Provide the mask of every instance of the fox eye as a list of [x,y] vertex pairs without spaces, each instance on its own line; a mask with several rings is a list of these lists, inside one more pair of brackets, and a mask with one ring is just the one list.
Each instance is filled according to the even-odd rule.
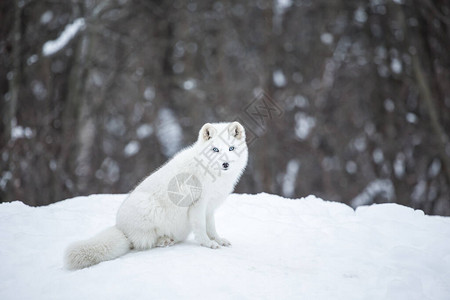
[[215,146],[212,150],[215,152],[219,152],[219,149],[216,147]]
[[236,147],[233,146],[229,147],[229,151],[233,151],[235,148]]

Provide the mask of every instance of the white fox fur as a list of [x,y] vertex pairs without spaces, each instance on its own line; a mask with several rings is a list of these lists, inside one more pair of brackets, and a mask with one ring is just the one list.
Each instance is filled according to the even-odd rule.
[[[237,122],[231,123],[207,123],[200,130],[197,142],[182,150],[164,165],[141,182],[128,196],[119,209],[116,218],[116,225],[101,232],[88,240],[77,242],[69,246],[65,254],[65,264],[68,269],[78,269],[88,267],[103,261],[113,259],[125,254],[131,249],[143,250],[158,246],[168,246],[185,239],[192,231],[196,240],[200,245],[211,248],[218,248],[222,246],[229,246],[230,242],[218,235],[215,228],[214,212],[234,189],[247,164],[248,153],[245,141],[245,129]],[[190,206],[178,206],[171,200],[168,190],[170,181],[179,174],[192,174],[200,184],[200,194]],[[180,188],[185,188],[181,183]]]

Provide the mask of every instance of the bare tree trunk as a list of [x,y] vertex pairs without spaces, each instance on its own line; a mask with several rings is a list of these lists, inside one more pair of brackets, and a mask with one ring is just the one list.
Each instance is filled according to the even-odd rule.
[[450,159],[445,150],[448,144],[449,139],[444,130],[439,120],[439,118],[432,94],[429,85],[426,80],[423,69],[421,65],[420,61],[416,53],[412,55],[412,61],[414,73],[415,78],[418,84],[419,89],[424,101],[427,112],[430,118],[432,128],[438,144],[440,156],[443,162],[446,176],[447,182],[450,183]]
[[4,120],[3,121],[5,125],[5,141],[10,140],[11,136],[11,130],[14,125],[16,121],[16,116],[19,93],[20,88],[21,72],[21,55],[20,57],[21,49],[21,20],[22,6],[19,4],[20,0],[15,0],[14,7],[13,39],[12,56],[12,62],[13,66],[12,75],[10,78],[9,83],[10,99],[8,108],[5,112]]
[[[76,184],[78,192],[85,193],[92,178],[92,156],[96,133],[96,124],[94,119],[95,105],[93,97],[89,93],[89,78],[90,72],[93,68],[92,62],[94,58],[93,54],[96,46],[95,40],[96,29],[100,15],[115,5],[115,1],[105,1],[100,3],[94,8],[92,13],[86,20],[86,28],[76,52],[74,66],[70,78],[66,115],[64,119],[67,138],[72,140],[72,146],[76,146],[75,153],[70,148],[66,148],[67,157],[72,156],[73,161],[70,162],[69,169],[76,174]],[[100,99],[105,92],[105,89],[99,89]],[[68,153],[72,151],[73,156]],[[87,3],[84,7],[88,7]]]
[[[450,158],[446,153],[446,149],[449,139],[441,124],[433,96],[429,84],[426,79],[426,75],[418,56],[418,52],[417,50],[412,53],[410,53],[412,57],[412,63],[414,78],[417,83],[418,88],[424,102],[427,113],[430,119],[432,129],[438,145],[438,149],[440,157],[443,162],[446,180],[450,185]],[[408,31],[408,27],[406,24],[406,18],[402,7],[397,5],[402,28],[405,33],[407,44],[410,44],[410,34]]]
[[[21,23],[22,5],[20,5],[19,0],[14,0],[14,13],[12,29],[12,68],[11,75],[7,76],[9,92],[9,101],[5,101],[3,105],[5,109],[0,113],[3,125],[0,128],[5,131],[0,134],[0,148],[2,155],[0,165],[2,168],[0,175],[1,180],[6,179],[4,182],[3,191],[0,189],[0,200],[5,201],[12,201],[17,195],[17,189],[13,187],[12,178],[13,180],[16,167],[15,160],[13,156],[12,146],[14,145],[14,141],[11,139],[12,135],[12,130],[17,123],[16,115],[17,115],[20,87],[20,83],[22,78],[21,63],[21,50],[22,28]],[[5,187],[12,192],[2,192],[5,191]]]
[[92,149],[94,142],[96,129],[93,117],[93,109],[92,99],[88,99],[87,90],[90,70],[92,69],[91,63],[91,59],[94,46],[93,32],[89,30],[83,37],[83,49],[81,55],[83,56],[82,60],[84,61],[83,68],[83,77],[78,79],[81,83],[82,89],[78,95],[76,100],[79,104],[79,112],[77,123],[77,145],[78,151],[76,159],[76,163],[77,187],[79,191],[83,192],[87,189],[90,179],[90,174],[92,173],[91,158]]

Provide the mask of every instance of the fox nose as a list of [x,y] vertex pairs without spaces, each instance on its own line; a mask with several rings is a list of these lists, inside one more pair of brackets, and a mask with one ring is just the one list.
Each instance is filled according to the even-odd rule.
[[223,168],[227,169],[229,167],[229,163],[225,162],[222,164]]

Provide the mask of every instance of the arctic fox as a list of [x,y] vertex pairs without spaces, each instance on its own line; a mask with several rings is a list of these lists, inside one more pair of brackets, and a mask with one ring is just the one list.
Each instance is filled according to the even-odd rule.
[[128,196],[120,207],[116,217],[116,225],[105,230],[90,239],[74,243],[67,248],[65,255],[65,264],[68,269],[79,269],[91,266],[104,261],[114,259],[126,253],[131,249],[143,250],[159,246],[169,246],[186,239],[192,231],[196,241],[202,246],[215,249],[221,246],[231,246],[230,242],[216,234],[214,212],[234,189],[247,164],[248,152],[245,140],[245,131],[242,125],[236,121],[232,123],[207,123],[201,129],[196,143],[182,150],[164,165],[141,182]]

